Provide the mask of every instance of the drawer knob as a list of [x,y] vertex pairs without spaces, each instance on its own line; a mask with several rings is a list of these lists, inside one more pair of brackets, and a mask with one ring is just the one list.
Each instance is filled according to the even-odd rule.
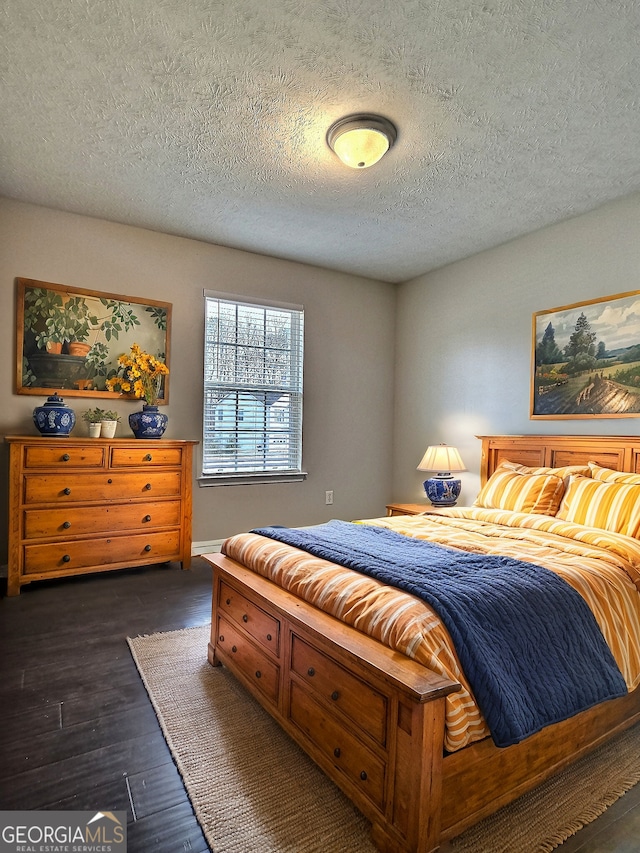
[[150,522],[151,520],[151,515],[147,515],[143,518],[143,522]]
[[232,599],[228,598],[226,600],[226,604],[228,607],[231,603],[231,600]]
[[362,770],[360,774],[360,778],[362,781],[366,781],[368,777],[366,771]]
[[219,642],[223,643],[224,641],[224,635],[219,635]]
[[245,613],[242,617],[243,622],[247,623],[248,621],[248,615],[246,614]]
[[261,675],[261,671],[257,670],[259,671],[256,671],[255,675],[257,679],[260,679],[262,674]]
[[272,636],[271,634],[267,634],[266,637],[267,641],[271,641],[272,640]]
[[152,486],[151,483],[147,483],[144,488],[146,489],[144,490],[151,490]]
[[70,456],[68,453],[64,453],[62,457],[62,461],[66,462],[70,460]]
[[313,667],[309,667],[307,673],[310,677],[313,677],[315,674],[315,670]]
[[338,759],[341,755],[341,749],[338,747],[336,747],[333,752],[334,756]]
[[335,701],[337,701],[339,697],[339,693],[338,691],[334,691],[331,695],[331,699]]
[[149,453],[147,453],[144,458],[144,461],[152,461],[153,456]]
[[150,552],[152,548],[153,547],[149,544],[148,544],[144,547],[144,551],[146,552]]
[[70,555],[66,554],[62,556],[62,562],[66,563],[70,562],[71,558]]
[[72,494],[71,493],[71,489],[67,487],[63,490],[63,494],[68,495]]
[[235,653],[237,652],[237,648],[234,644],[234,646],[232,646],[232,652]]
[[71,526],[71,522],[67,521],[65,521],[62,526],[65,529],[69,529]]
[[110,477],[107,481],[108,484],[112,484],[113,482],[113,481]]

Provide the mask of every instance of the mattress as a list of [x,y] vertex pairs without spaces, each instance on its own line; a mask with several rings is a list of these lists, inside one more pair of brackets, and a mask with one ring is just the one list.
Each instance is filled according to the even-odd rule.
[[[640,542],[630,537],[560,521],[552,517],[478,508],[455,508],[412,516],[399,516],[361,520],[357,523],[385,527],[399,533],[474,553],[503,555],[534,563],[557,573],[579,593],[591,609],[630,691],[640,684]],[[415,596],[282,543],[248,532],[227,539],[222,552],[306,601],[438,673],[461,684],[461,690],[446,698],[445,749],[452,752],[489,735],[487,725],[476,703],[448,633],[433,608]]]

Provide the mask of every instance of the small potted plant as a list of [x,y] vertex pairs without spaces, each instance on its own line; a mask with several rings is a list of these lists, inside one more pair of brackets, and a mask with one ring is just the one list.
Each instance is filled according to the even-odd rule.
[[107,438],[113,438],[115,434],[120,417],[117,412],[109,410],[102,412],[101,423],[101,436]]
[[89,409],[82,414],[82,419],[88,424],[89,436],[96,438],[101,436],[102,422],[105,416],[105,412],[99,408]]

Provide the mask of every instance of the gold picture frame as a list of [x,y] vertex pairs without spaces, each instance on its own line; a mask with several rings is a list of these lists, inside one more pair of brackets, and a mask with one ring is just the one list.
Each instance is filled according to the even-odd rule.
[[[114,294],[18,277],[16,303],[16,393],[43,396],[58,392],[70,397],[121,398],[122,394],[108,390],[104,384],[118,369],[118,356],[129,351],[132,344],[137,343],[143,350],[160,358],[169,366],[171,303]],[[164,375],[158,403],[167,404],[169,395],[169,377]]]
[[531,419],[627,418],[640,416],[640,290],[623,293],[533,313],[532,348]]

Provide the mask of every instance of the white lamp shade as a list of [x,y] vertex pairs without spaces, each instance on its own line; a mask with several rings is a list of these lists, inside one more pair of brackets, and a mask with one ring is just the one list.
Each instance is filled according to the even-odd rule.
[[436,446],[429,446],[419,464],[416,470],[425,471],[433,471],[441,473],[453,473],[465,471],[467,470],[456,448],[448,445],[441,444]]

